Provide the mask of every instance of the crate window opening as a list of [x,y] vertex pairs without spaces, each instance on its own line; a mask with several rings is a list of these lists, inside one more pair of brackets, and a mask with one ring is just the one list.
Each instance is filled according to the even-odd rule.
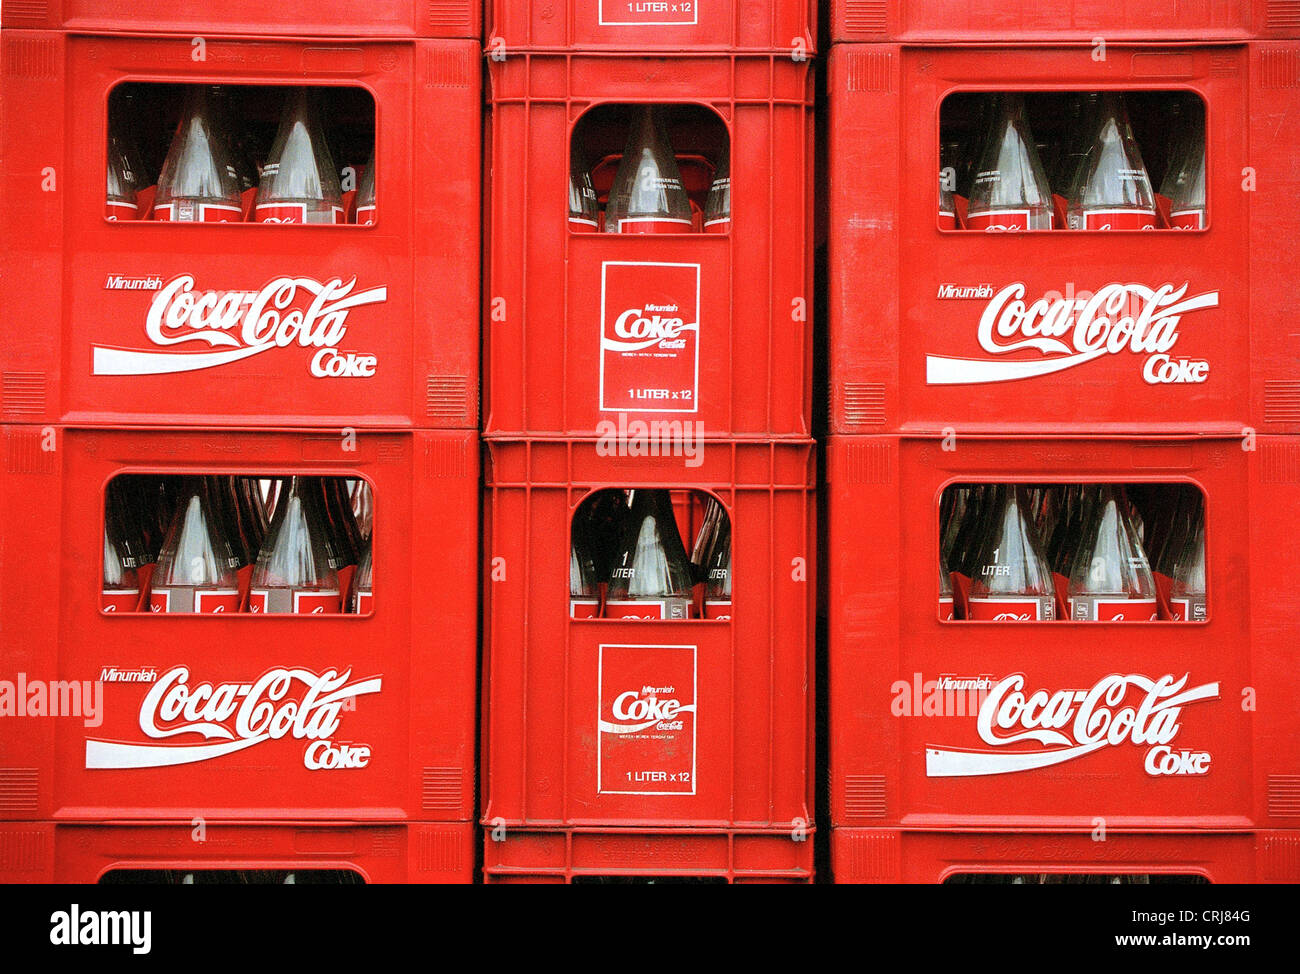
[[373,611],[374,587],[373,555],[374,493],[367,480],[340,476],[188,474],[124,474],[111,479],[105,491],[100,609],[102,613],[213,614],[369,615]]
[[727,620],[731,619],[731,523],[728,511],[717,497],[700,490],[637,487],[599,489],[585,498],[575,510],[571,525],[569,614],[573,619],[676,620],[696,619]]
[[585,113],[574,126],[570,147],[568,225],[576,233],[642,234],[729,233],[731,225],[730,139],[725,124],[716,113],[699,105],[640,105],[616,104],[598,106]]
[[125,82],[112,89],[107,104],[106,220],[116,223],[255,223],[263,225],[373,225],[377,220],[375,147],[376,117],[374,97],[362,87],[159,83]]
[[1208,228],[1206,106],[1199,94],[1188,90],[1148,91],[1047,91],[956,92],[946,97],[940,107],[939,132],[938,226],[941,230],[1007,232],[1058,230],[1203,230]]

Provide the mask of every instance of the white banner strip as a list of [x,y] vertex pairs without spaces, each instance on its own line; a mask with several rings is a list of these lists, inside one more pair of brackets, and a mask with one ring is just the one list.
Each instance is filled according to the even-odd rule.
[[214,744],[198,745],[142,745],[94,740],[86,740],[86,769],[115,769],[164,767],[199,762],[233,753],[269,739],[269,735],[262,735]]
[[274,343],[206,353],[185,353],[143,352],[93,345],[93,362],[92,373],[96,375],[147,375],[176,373],[200,370],[226,364],[275,348]]
[[975,776],[1003,774],[1046,767],[1065,762],[1097,750],[1106,745],[1105,739],[1083,745],[1037,752],[1023,752],[1007,753],[1003,752],[947,750],[932,748],[926,748],[926,777]]
[[979,360],[928,355],[926,360],[927,368],[926,382],[931,385],[988,383],[1010,381],[1050,374],[1084,364],[1106,354],[1106,348],[1085,353],[1039,361],[1003,361]]

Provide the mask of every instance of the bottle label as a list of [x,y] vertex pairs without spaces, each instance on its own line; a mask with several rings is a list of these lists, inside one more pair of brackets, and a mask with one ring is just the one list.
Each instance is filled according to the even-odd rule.
[[732,617],[732,602],[729,600],[724,601],[720,600],[705,600],[703,610],[705,619],[718,620],[730,620]]
[[1008,232],[1029,230],[1032,212],[1028,209],[998,209],[968,213],[967,223],[968,229],[989,232]]
[[363,205],[356,207],[355,220],[356,225],[373,225],[376,221],[376,204],[371,204]]
[[1008,622],[1037,621],[1051,621],[1055,619],[1055,600],[1051,597],[1005,597],[983,598],[971,597],[968,601],[968,617],[973,620]]
[[1170,607],[1175,621],[1205,622],[1207,618],[1207,608],[1206,599],[1202,596],[1170,599]]
[[570,618],[581,619],[597,618],[599,614],[599,601],[595,599],[570,598]]
[[939,598],[939,616],[942,621],[953,621],[955,617],[954,612],[954,601],[952,596]]
[[725,234],[730,232],[731,226],[731,218],[728,216],[705,221],[704,226],[704,232],[712,234]]
[[1171,212],[1170,217],[1171,224],[1174,229],[1181,229],[1200,230],[1205,228],[1204,220],[1205,216],[1204,209],[1190,209]]
[[107,199],[106,204],[105,217],[111,221],[133,221],[138,218],[139,212],[137,203],[120,200]]
[[690,618],[691,600],[683,598],[667,598],[665,599],[617,600],[606,600],[606,618],[654,620],[677,620]]
[[595,232],[598,228],[598,221],[570,214],[568,218],[568,224],[571,231],[579,233],[586,233]]
[[335,614],[341,611],[339,592],[335,590],[321,590],[297,591],[290,588],[271,588],[250,590],[249,611],[253,613],[286,614]]
[[161,204],[154,207],[153,214],[154,220],[168,222],[242,222],[242,210],[237,206],[219,203],[204,203],[191,200],[177,200],[167,204]]
[[625,234],[668,234],[687,233],[691,232],[692,223],[690,220],[659,217],[635,217],[618,219],[619,232]]
[[[604,411],[633,412],[694,412],[698,411],[700,264],[623,261],[607,261],[602,263],[601,312],[600,409]],[[675,455],[691,444],[650,441],[650,430],[639,431],[645,424],[637,422],[618,429],[619,447],[626,447],[631,455],[647,455],[653,447],[658,455]]]
[[238,589],[196,590],[194,594],[195,611],[199,613],[237,613],[239,608],[240,596]]
[[140,590],[115,589],[117,590],[102,590],[101,597],[101,610],[107,612],[135,612],[139,603]]
[[942,230],[957,230],[957,221],[955,211],[940,210],[938,215],[939,219],[939,228]]
[[339,224],[343,222],[343,208],[339,205],[320,204],[309,209],[306,203],[279,202],[255,205],[254,221],[261,223],[286,224]]
[[1084,230],[1150,230],[1156,228],[1156,215],[1154,210],[1113,209],[1091,209],[1084,212]]
[[600,645],[598,659],[599,710],[598,715],[597,794],[634,795],[690,795],[696,793],[696,646]]
[[1158,603],[1156,599],[1130,599],[1082,596],[1072,596],[1069,601],[1071,617],[1072,621],[1153,621],[1158,619]]
[[373,592],[358,592],[356,595],[356,614],[367,614],[373,611]]
[[599,26],[682,26],[698,24],[699,0],[628,0],[599,0],[598,19]]
[[206,614],[238,612],[240,597],[239,589],[206,589],[183,586],[172,586],[168,588],[154,588],[150,596],[149,611],[159,613],[195,613]]

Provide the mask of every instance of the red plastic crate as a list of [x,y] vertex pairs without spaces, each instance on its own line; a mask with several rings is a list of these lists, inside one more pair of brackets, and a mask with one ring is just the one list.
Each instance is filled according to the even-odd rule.
[[[710,830],[711,842],[727,844],[726,831],[749,830],[791,838],[799,828],[811,835],[813,799],[813,628],[811,583],[814,551],[812,486],[814,456],[812,443],[707,442],[698,467],[688,469],[671,460],[599,456],[591,442],[569,441],[488,442],[486,455],[484,685],[481,822],[490,829],[505,828],[507,849],[516,830]],[[569,619],[570,522],[575,509],[592,491],[613,486],[690,488],[714,493],[732,521],[732,620]],[[646,753],[629,754],[614,731],[598,730],[614,695],[624,683],[672,685],[678,703],[698,706],[672,741],[643,744]],[[504,867],[556,867],[555,860],[493,851]],[[673,783],[631,775],[637,761],[674,771]],[[563,868],[592,868],[596,864],[576,854]],[[553,835],[528,848],[566,841]]]
[[942,883],[969,876],[1026,875],[1031,882],[1042,876],[1150,876],[1175,881],[1199,880],[1220,884],[1295,882],[1300,875],[1297,865],[1300,831],[1142,833],[1110,831],[1103,842],[1094,840],[1089,830],[1071,833],[1018,830],[962,832],[914,831],[862,828],[835,828],[831,836],[832,869],[836,883]]
[[[1103,821],[1107,832],[1250,834],[1297,828],[1300,812],[1295,797],[1300,778],[1300,724],[1291,702],[1300,688],[1293,650],[1300,604],[1293,582],[1300,574],[1300,551],[1287,541],[1300,525],[1300,439],[1262,436],[1248,453],[1240,440],[1204,438],[967,438],[948,451],[938,438],[832,437],[827,448],[831,821],[839,829],[910,833],[1091,832]],[[1205,493],[1208,618],[1207,623],[1030,623],[940,622],[938,612],[939,497],[948,483],[1191,483]],[[1141,744],[1126,736],[1094,747],[1089,732],[1073,730],[1088,692],[1099,685],[1117,696],[1107,705],[1090,705],[1093,718],[1151,702],[1176,711],[1177,732],[1157,735],[1148,716]],[[1023,731],[1015,710],[1001,711],[1009,694],[1074,691],[1078,708],[1052,739],[1005,741]],[[962,692],[940,700],[929,684],[942,678],[986,680],[987,700]],[[1169,687],[1146,689],[1144,683],[1187,680],[1183,692],[1212,685],[1204,697],[1171,707]],[[1062,846],[1062,864],[1092,861]],[[1184,763],[1181,753],[1209,757]]]
[[471,823],[404,823],[379,825],[356,822],[325,825],[307,822],[281,825],[253,824],[208,820],[201,829],[189,819],[146,825],[91,825],[45,822],[0,824],[0,883],[97,883],[111,873],[165,870],[184,874],[237,869],[287,871],[341,870],[351,872],[367,883],[469,883],[474,880],[475,826]]
[[[1292,164],[1296,139],[1268,121],[1300,107],[1300,46],[1262,43],[1230,46],[1109,46],[1103,63],[1080,47],[990,48],[904,48],[886,45],[837,46],[831,54],[830,247],[830,422],[835,433],[938,432],[949,426],[961,432],[1165,432],[1237,435],[1247,426],[1269,433],[1300,432],[1300,334],[1291,324],[1291,270],[1300,258],[1291,212],[1300,192],[1300,174]],[[1070,91],[1107,89],[1196,91],[1207,103],[1208,230],[1097,233],[1057,230],[999,234],[938,230],[938,110],[947,94],[970,90]],[[1159,308],[1211,294],[1213,305],[1189,310],[1176,322],[1177,338],[1162,352],[1134,352],[1129,345],[1088,359],[1068,331],[1059,350],[1004,349],[1022,334],[980,336],[985,309],[996,316],[1021,284],[1026,305],[1042,298],[1075,300],[1114,284],[1187,290],[1180,299],[1162,294]],[[1130,314],[1146,306],[1148,298],[1130,290]],[[1243,192],[1247,166],[1254,170],[1257,192]],[[1176,366],[1182,360],[1206,365],[1188,369],[1194,382]],[[1162,355],[1174,363],[1161,383]]]
[[496,831],[485,827],[483,878],[485,883],[577,883],[617,879],[633,881],[652,878],[664,881],[809,883],[813,877],[813,831],[806,830],[797,841],[790,836],[761,831],[685,829],[566,830]]
[[[15,326],[0,351],[0,418],[10,422],[459,428],[476,428],[478,395],[480,54],[471,41],[357,42],[344,45],[321,42],[208,38],[205,61],[191,60],[189,38],[73,35],[23,31],[0,34],[6,92],[2,150],[16,186],[0,207],[0,228],[9,242],[0,265],[7,283],[0,310]],[[375,226],[181,225],[155,221],[108,222],[102,209],[109,90],[123,81],[289,85],[342,85],[367,89],[375,102],[381,212]],[[145,329],[156,300],[167,308],[167,285],[187,275],[195,291],[261,291],[275,281],[305,278],[321,283],[355,281],[349,299],[368,291],[370,299],[344,311],[344,335],[322,345],[270,344],[248,356],[262,339],[240,335],[237,345],[157,345]],[[373,357],[373,375],[313,375],[313,361],[333,347],[340,359]],[[174,355],[200,352],[233,358],[202,368]],[[307,286],[296,287],[290,309],[307,309],[313,298]],[[411,125],[411,118],[438,118],[438,125]],[[56,192],[40,191],[45,179],[53,178]]]
[[832,41],[903,41],[908,43],[1033,42],[1058,41],[1088,42],[1103,36],[1108,44],[1126,40],[1176,40],[1193,41],[1296,37],[1300,32],[1300,14],[1289,0],[1158,0],[1149,4],[1135,0],[1072,0],[1051,4],[989,0],[833,0],[831,7]]
[[[4,679],[51,682],[104,680],[99,717],[12,716],[0,723],[0,818],[92,822],[204,817],[232,820],[471,820],[474,812],[477,591],[472,565],[477,553],[478,449],[476,433],[361,433],[349,452],[337,435],[260,432],[131,431],[5,426],[0,494],[7,517],[0,558],[0,628],[7,646]],[[371,615],[180,615],[100,612],[105,484],[120,473],[260,473],[365,477],[374,493],[374,601]],[[307,672],[259,691],[278,715],[327,680],[313,700],[361,683],[351,705],[313,708],[311,722],[277,733],[260,729],[250,704],[259,679],[281,669]],[[167,734],[197,719],[168,713],[182,683],[196,694],[202,684],[233,684],[241,708],[230,716],[210,715],[208,736],[192,730]],[[345,745],[370,748],[365,765],[311,770]]]
[[344,0],[319,0],[310,4],[266,4],[251,0],[232,0],[216,6],[197,0],[179,0],[165,3],[154,0],[16,0],[5,5],[4,28],[62,29],[81,32],[139,32],[184,33],[187,38],[197,35],[227,34],[247,36],[317,36],[353,39],[383,37],[478,38],[482,11],[478,0],[435,0],[425,3],[414,0],[373,0],[362,5]]
[[[808,434],[811,391],[812,80],[809,65],[779,56],[705,55],[664,58],[611,55],[524,55],[490,63],[492,168],[488,301],[485,307],[485,432],[514,436],[592,434],[602,421],[666,419],[702,423],[709,436],[762,434],[800,437]],[[573,232],[567,226],[569,147],[574,126],[589,110],[606,105],[649,103],[698,105],[721,118],[731,141],[732,233],[724,234],[626,235]],[[684,394],[662,410],[656,401],[632,400],[616,381],[602,382],[602,334],[623,310],[664,294],[698,317],[696,340],[679,358],[641,373],[657,388]],[[607,365],[620,367],[612,352]]]
[[540,5],[524,0],[494,0],[486,9],[487,52],[500,51],[507,57],[521,49],[563,49],[685,52],[704,50],[813,52],[816,39],[817,4],[811,0],[759,0],[755,2],[694,2],[690,0],[578,0],[556,7]]

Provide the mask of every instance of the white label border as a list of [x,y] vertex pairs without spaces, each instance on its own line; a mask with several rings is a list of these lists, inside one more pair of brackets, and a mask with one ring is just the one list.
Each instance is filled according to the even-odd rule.
[[[695,796],[698,782],[697,765],[698,732],[700,691],[698,679],[698,646],[694,644],[602,644],[598,648],[597,699],[597,795],[661,796],[674,797]],[[602,756],[604,735],[599,726],[600,718],[603,708],[603,656],[605,648],[626,649],[689,649],[692,654],[693,701],[696,708],[693,714],[692,733],[691,790],[687,792],[677,791],[668,792],[622,791],[603,790],[602,785]]]
[[[700,296],[702,271],[700,263],[671,263],[652,261],[601,261],[601,288],[598,345],[599,351],[599,411],[622,413],[698,413],[700,396],[699,385],[699,372],[703,341],[701,322],[702,312]],[[696,321],[696,346],[694,360],[693,399],[692,407],[688,409],[662,408],[615,408],[605,406],[605,350],[603,346],[604,330],[606,319],[606,269],[611,266],[642,266],[694,268],[696,281],[695,295]]]

